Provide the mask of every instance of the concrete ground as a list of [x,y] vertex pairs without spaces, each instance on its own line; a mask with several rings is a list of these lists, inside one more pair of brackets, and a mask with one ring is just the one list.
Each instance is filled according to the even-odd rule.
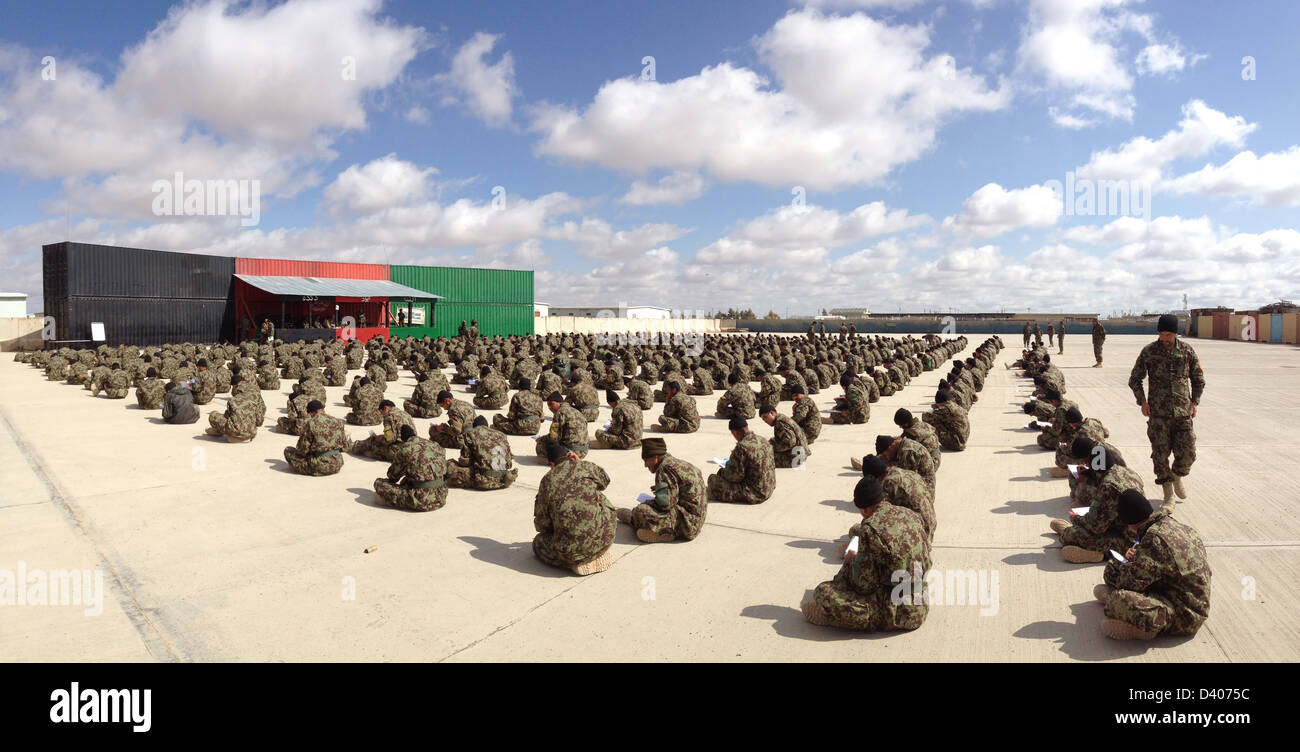
[[[207,412],[225,406],[220,396],[194,426],[169,426],[127,401],[92,399],[81,387],[46,382],[38,371],[5,358],[0,370],[0,585],[7,571],[96,570],[103,572],[103,607],[0,605],[0,659],[7,661],[306,661],[331,660],[590,661],[1297,661],[1300,654],[1300,483],[1289,467],[1300,453],[1297,437],[1300,351],[1292,346],[1192,339],[1209,382],[1196,420],[1199,456],[1176,514],[1204,537],[1214,573],[1210,619],[1196,636],[1137,644],[1108,641],[1097,629],[1103,611],[1090,594],[1103,566],[1065,564],[1047,523],[1068,513],[1067,483],[1046,476],[1052,456],[1036,448],[1019,407],[1024,389],[1000,364],[1018,357],[1019,337],[1010,338],[971,413],[972,432],[967,451],[945,454],[939,473],[933,567],[984,576],[986,604],[936,605],[917,632],[870,635],[810,626],[798,611],[800,602],[839,567],[834,548],[857,517],[849,499],[857,477],[847,459],[870,452],[876,433],[892,433],[895,408],[925,409],[941,374],[925,373],[901,392],[874,404],[867,426],[825,426],[804,470],[779,470],[775,496],[758,507],[711,503],[705,530],[694,542],[644,545],[620,525],[612,570],[583,579],[542,564],[531,553],[533,497],[543,473],[528,437],[511,437],[521,476],[511,489],[494,492],[452,490],[444,509],[422,514],[377,507],[370,489],[387,465],[350,456],[337,476],[313,479],[289,473],[280,452],[297,439],[264,429],[253,443],[234,445],[203,436]],[[1057,361],[1085,415],[1099,418],[1156,497],[1143,419],[1125,383],[1136,354],[1153,336],[1110,336],[1104,368],[1095,370],[1088,338],[1075,337]],[[671,452],[711,472],[708,458],[728,455],[733,443],[710,398],[701,398],[702,428],[698,434],[666,437]],[[652,482],[636,451],[596,450],[588,457],[610,472],[609,499],[625,507]],[[266,392],[269,427],[283,412],[285,397]],[[342,416],[344,388],[329,388],[331,414]],[[408,397],[414,381],[405,375],[387,394]],[[750,423],[764,437],[772,431],[756,419]],[[813,397],[826,410],[833,393]],[[645,414],[648,427],[663,407]]]

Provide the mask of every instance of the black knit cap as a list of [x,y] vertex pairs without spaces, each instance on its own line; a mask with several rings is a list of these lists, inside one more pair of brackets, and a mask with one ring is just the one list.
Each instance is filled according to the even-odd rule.
[[900,427],[905,427],[913,423],[914,417],[910,411],[905,408],[899,408],[894,415],[894,423]]
[[546,400],[548,403],[553,402],[564,402],[562,395],[557,391],[553,391],[547,396]]
[[866,509],[874,507],[883,499],[884,493],[880,483],[873,477],[866,477],[859,481],[854,490],[854,505],[860,509]]
[[607,389],[605,393],[606,403],[615,403],[619,402],[620,398],[618,394],[612,389]]
[[1157,328],[1157,332],[1168,332],[1177,333],[1179,328],[1177,315],[1169,314],[1165,314],[1159,317]]
[[762,405],[759,410],[759,415],[762,415],[776,411],[775,407],[771,405]]
[[307,406],[307,410],[309,413],[318,411],[323,410],[324,406],[319,400],[311,400]]
[[730,418],[728,425],[728,429],[732,431],[742,431],[747,429],[747,421],[742,417],[734,416]]
[[452,399],[453,397],[452,393],[446,390],[443,390],[438,393],[436,400],[437,402],[441,402],[447,399]]
[[941,390],[936,393],[935,401],[942,404],[948,402],[951,398],[951,394],[945,390]]
[[481,416],[476,416],[472,424],[475,427],[485,427],[489,424],[485,416],[479,415]]
[[862,461],[864,477],[868,477],[877,478],[885,474],[887,467],[885,462],[876,455],[868,455],[863,457]]
[[1058,401],[1062,399],[1060,392],[1055,388],[1049,386],[1044,391],[1044,395],[1048,401]]
[[569,448],[560,442],[552,438],[548,437],[546,445],[546,453],[548,461],[553,463],[557,463],[563,460],[569,452]]
[[877,455],[883,454],[893,444],[895,437],[888,435],[877,435],[875,442],[875,450]]
[[1120,494],[1117,507],[1118,516],[1127,525],[1139,524],[1149,518],[1153,512],[1153,506],[1143,493],[1135,489],[1129,489]]
[[1071,407],[1066,414],[1066,419],[1068,423],[1081,423],[1083,420],[1083,416],[1077,407]]
[[1095,442],[1085,436],[1077,436],[1071,444],[1070,455],[1076,459],[1090,459],[1092,451],[1095,446]]

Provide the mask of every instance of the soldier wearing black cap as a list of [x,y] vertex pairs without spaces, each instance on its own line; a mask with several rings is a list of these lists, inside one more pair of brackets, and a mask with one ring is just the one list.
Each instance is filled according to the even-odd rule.
[[307,406],[308,419],[301,422],[297,447],[285,447],[284,458],[294,472],[307,475],[319,476],[335,474],[343,467],[343,454],[348,442],[343,420],[325,414],[323,403],[313,399]]
[[707,513],[707,494],[704,479],[699,469],[690,463],[669,455],[664,439],[652,437],[642,440],[641,452],[644,466],[655,475],[655,481],[651,488],[651,498],[633,508],[621,508],[616,511],[619,521],[632,526],[640,540],[648,543],[669,542],[677,539],[692,540],[701,532]]
[[788,416],[780,414],[773,405],[763,405],[759,411],[759,418],[773,428],[773,436],[770,440],[772,445],[776,467],[801,469],[811,453],[802,429]]
[[[1071,446],[1077,437],[1085,437],[1098,444],[1109,437],[1109,431],[1098,419],[1089,417],[1085,419],[1077,405],[1067,410],[1065,417],[1065,425],[1061,433],[1059,442],[1056,449],[1055,466],[1050,470],[1053,477],[1069,477],[1067,466],[1072,464]],[[1107,451],[1119,452],[1106,443]]]
[[516,385],[518,390],[512,398],[506,414],[493,416],[492,427],[509,435],[532,436],[540,431],[541,422],[544,416],[544,405],[540,397],[530,389],[530,379],[520,377]]
[[[583,416],[572,405],[565,403],[561,394],[557,391],[548,395],[546,402],[553,415],[552,424],[548,433],[549,438],[558,441],[571,449],[581,458],[587,456],[590,442],[587,423]],[[547,448],[546,437],[540,437],[536,443],[535,449],[537,458],[545,463]]]
[[611,409],[611,418],[607,429],[599,429],[595,431],[595,439],[601,448],[630,449],[639,446],[642,438],[642,413],[638,405],[630,399],[624,400],[611,389],[606,391],[605,398]]
[[[863,478],[854,490],[854,502],[862,517],[858,530],[859,543],[857,553],[846,552],[844,563],[834,579],[817,585],[813,599],[802,604],[802,611],[809,622],[816,625],[870,631],[912,630],[922,625],[928,613],[928,606],[924,604],[925,576],[931,565],[929,539],[919,514],[884,500],[884,490],[874,478]],[[907,593],[900,594],[898,572],[906,573]]]
[[771,444],[749,430],[746,419],[734,417],[729,420],[728,428],[737,442],[724,466],[707,479],[708,499],[715,501],[754,504],[761,503],[769,499],[776,486],[775,462]]
[[386,461],[392,461],[391,451],[400,441],[403,426],[414,426],[411,416],[397,407],[393,401],[384,398],[379,404],[379,410],[382,420],[382,433],[376,434],[372,431],[369,437],[361,441],[351,442],[347,450],[350,453],[367,456]]
[[[1143,414],[1148,420],[1147,432],[1152,448],[1151,454],[1157,484],[1163,488],[1165,505],[1172,504],[1175,492],[1180,500],[1187,497],[1182,480],[1188,474],[1196,458],[1196,440],[1193,423],[1205,385],[1204,375],[1196,353],[1185,341],[1178,338],[1178,318],[1171,314],[1161,315],[1158,324],[1159,339],[1141,350],[1130,375],[1129,385]],[[1168,460],[1171,452],[1174,458],[1172,468]],[[1144,394],[1144,379],[1147,383],[1147,390]]]
[[[1131,469],[1118,463],[1118,459],[1106,451],[1097,452],[1094,446],[1090,453],[1096,452],[1084,466],[1080,476],[1097,477],[1095,496],[1087,513],[1081,516],[1071,511],[1069,520],[1053,520],[1049,527],[1061,537],[1063,559],[1073,563],[1094,563],[1102,561],[1106,551],[1110,549],[1123,550],[1131,543],[1131,538],[1118,516],[1119,497],[1127,490],[1143,491],[1141,478]],[[1075,441],[1080,450],[1086,449],[1088,442],[1081,437]]]
[[835,405],[827,422],[835,424],[862,424],[868,422],[870,415],[870,403],[869,394],[863,381],[851,372],[846,370],[840,377],[840,384],[844,391],[844,396],[835,398]]
[[1112,558],[1105,567],[1104,580],[1093,592],[1104,605],[1106,618],[1101,623],[1102,633],[1114,639],[1150,639],[1162,634],[1194,635],[1207,618],[1210,605],[1211,571],[1201,537],[1195,530],[1173,519],[1169,510],[1154,511],[1151,503],[1142,493],[1130,490],[1121,495],[1118,505],[1119,518],[1135,542],[1124,554],[1124,563]]
[[1070,409],[1077,409],[1077,405],[1072,400],[1066,399],[1053,387],[1046,387],[1045,392],[1045,401],[1054,408],[1049,426],[1042,427],[1036,442],[1042,449],[1055,450],[1058,446],[1067,425],[1067,419],[1066,415]]
[[940,467],[942,457],[941,446],[934,428],[930,425],[921,420],[916,419],[910,411],[904,408],[899,408],[894,414],[894,422],[902,431],[903,436],[924,446],[933,460],[936,470]]
[[443,391],[438,394],[437,404],[447,412],[448,419],[444,424],[430,424],[429,438],[447,449],[460,450],[463,433],[471,427],[476,416],[475,408],[469,403],[455,399],[449,391]]

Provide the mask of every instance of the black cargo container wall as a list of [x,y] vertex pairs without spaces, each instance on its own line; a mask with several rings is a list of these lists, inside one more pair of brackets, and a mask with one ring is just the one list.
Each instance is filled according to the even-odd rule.
[[66,242],[43,246],[44,287],[47,312],[55,317],[57,336],[60,340],[90,340],[90,322],[103,321],[108,344],[161,344],[167,342],[209,342],[231,339],[234,331],[234,258]]

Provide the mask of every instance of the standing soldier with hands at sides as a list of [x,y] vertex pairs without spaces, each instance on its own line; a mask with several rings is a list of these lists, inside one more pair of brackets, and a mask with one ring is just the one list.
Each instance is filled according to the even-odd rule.
[[1102,367],[1102,357],[1103,347],[1106,336],[1106,331],[1097,318],[1093,320],[1092,338],[1094,355],[1096,362],[1093,367]]
[[[1180,499],[1187,498],[1182,480],[1189,472],[1196,457],[1193,421],[1206,382],[1196,352],[1177,336],[1178,322],[1176,315],[1166,314],[1160,317],[1157,328],[1159,339],[1147,345],[1140,353],[1130,374],[1129,385],[1144,416],[1148,418],[1147,434],[1153,448],[1151,453],[1157,484],[1163,487],[1165,505],[1172,504],[1175,492]],[[1168,462],[1171,451],[1174,457],[1172,468]],[[1148,386],[1145,395],[1143,385],[1145,379]]]

